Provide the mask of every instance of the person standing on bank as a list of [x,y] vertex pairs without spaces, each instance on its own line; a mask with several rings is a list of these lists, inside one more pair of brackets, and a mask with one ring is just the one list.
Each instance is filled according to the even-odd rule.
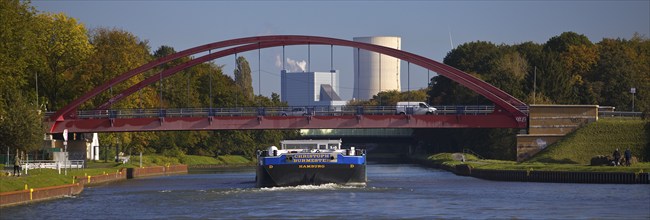
[[621,158],[621,155],[618,148],[617,147],[613,154],[614,160],[614,166],[616,166],[620,165],[620,162],[619,162]]
[[627,148],[624,153],[625,163],[626,166],[630,166],[631,164],[631,159],[632,155],[631,154],[631,150],[628,148]]
[[13,174],[15,176],[20,176],[21,169],[20,165],[21,163],[20,158],[18,152],[16,152],[14,163],[14,167]]

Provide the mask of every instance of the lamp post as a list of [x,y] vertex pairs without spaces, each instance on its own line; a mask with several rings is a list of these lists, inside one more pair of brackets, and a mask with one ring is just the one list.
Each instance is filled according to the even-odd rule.
[[631,93],[633,97],[632,102],[632,112],[634,112],[635,106],[634,107],[635,98],[636,88],[634,87],[633,86],[630,90],[630,94]]
[[63,141],[64,147],[64,152],[67,152],[67,147],[68,133],[68,129],[64,129],[63,134],[64,143]]
[[64,172],[67,177],[67,172],[69,160],[69,154],[67,150],[68,130],[69,129],[64,129],[63,133],[64,143],[63,141],[64,147],[64,158],[65,156],[64,167],[65,165]]
[[118,136],[117,139],[116,143],[117,143],[115,147],[115,162],[119,162],[119,154],[121,142],[121,140]]

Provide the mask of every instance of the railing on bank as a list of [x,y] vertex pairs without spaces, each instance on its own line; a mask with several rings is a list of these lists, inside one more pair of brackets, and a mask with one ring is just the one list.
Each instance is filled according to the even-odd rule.
[[475,152],[470,149],[466,148],[464,148],[463,151],[463,153],[468,154],[470,154],[476,156],[477,158],[483,160],[481,159],[485,159],[484,157]]
[[25,161],[21,163],[21,169],[25,170],[28,169],[37,169],[41,168],[54,169],[80,169],[84,168],[84,160],[73,160],[65,161],[43,160],[33,160],[31,161]]
[[602,117],[609,117],[628,118],[639,118],[643,117],[643,112],[628,112],[618,111],[614,111],[608,112],[610,111],[605,111],[603,112],[599,111],[599,116]]

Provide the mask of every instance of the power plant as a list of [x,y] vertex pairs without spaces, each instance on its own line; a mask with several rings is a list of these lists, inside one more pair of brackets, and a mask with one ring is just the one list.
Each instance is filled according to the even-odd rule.
[[[401,91],[400,82],[400,60],[390,56],[354,48],[354,85],[353,98],[359,100],[368,100],[381,91],[385,91],[394,90]],[[401,50],[401,37],[391,36],[376,36],[374,37],[357,37],[353,38],[354,41],[379,45]]]
[[338,96],[339,84],[338,71],[322,72],[288,72],[285,70],[281,70],[281,100],[286,102],[291,106],[321,106],[344,105],[347,103]]

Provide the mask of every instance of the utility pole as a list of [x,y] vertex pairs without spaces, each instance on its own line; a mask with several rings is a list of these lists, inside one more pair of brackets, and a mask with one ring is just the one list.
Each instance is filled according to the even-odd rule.
[[636,88],[634,87],[630,89],[630,93],[631,93],[633,97],[632,102],[632,112],[634,112],[635,106],[635,98]]
[[36,105],[37,109],[41,109],[39,107],[39,98],[38,83],[38,74],[36,71],[35,76],[35,80],[36,96]]
[[533,95],[533,104],[535,104],[536,100],[536,66],[534,66],[534,80]]

